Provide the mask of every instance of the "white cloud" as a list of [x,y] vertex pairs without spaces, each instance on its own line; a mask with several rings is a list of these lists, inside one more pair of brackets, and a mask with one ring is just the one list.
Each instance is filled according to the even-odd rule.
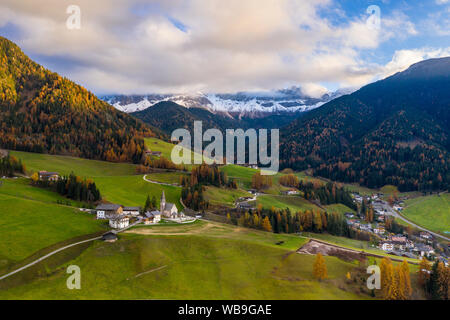
[[[77,61],[69,70],[56,70],[97,92],[138,93],[161,92],[185,92],[194,91],[227,92],[247,90],[264,90],[303,84],[311,94],[319,94],[324,88],[316,84],[322,82],[336,83],[345,86],[357,86],[370,82],[382,67],[369,64],[360,58],[361,50],[377,49],[382,42],[417,34],[414,24],[403,14],[396,12],[389,16],[382,16],[382,30],[372,30],[367,27],[365,12],[343,24],[334,25],[318,11],[326,8],[345,18],[345,13],[331,0],[300,1],[296,0],[152,0],[96,0],[78,0],[82,15],[82,29],[71,31],[65,28],[66,8],[71,1],[39,0],[2,0],[0,7],[0,24],[10,22],[19,26],[24,36],[18,43],[25,51],[40,55],[64,57],[69,61]],[[169,16],[185,25],[188,30],[181,30],[170,21]]]
[[391,61],[383,67],[380,73],[380,77],[386,77],[405,70],[411,65],[427,59],[435,58],[446,57],[450,56],[450,47],[445,48],[436,49],[430,48],[423,48],[411,50],[402,50],[396,51]]

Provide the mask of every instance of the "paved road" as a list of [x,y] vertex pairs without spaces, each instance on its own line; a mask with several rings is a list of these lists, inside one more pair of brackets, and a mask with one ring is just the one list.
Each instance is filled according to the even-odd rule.
[[394,217],[404,221],[421,230],[429,233],[436,237],[443,239],[450,242],[450,238],[444,236],[429,230],[416,224],[413,222],[407,219],[401,215],[391,207],[389,205],[387,202],[383,201],[383,208],[387,211],[387,215],[394,216]]
[[143,181],[144,180],[150,183],[162,185],[167,186],[177,187],[181,187],[180,185],[176,184],[172,184],[166,183],[150,180],[147,178],[147,175],[144,175],[143,177]]

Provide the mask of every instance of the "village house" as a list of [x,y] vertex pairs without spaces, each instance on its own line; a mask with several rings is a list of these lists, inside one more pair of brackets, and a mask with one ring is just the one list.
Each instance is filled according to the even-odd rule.
[[134,216],[135,217],[139,215],[141,211],[141,208],[139,207],[124,207],[123,210],[123,214],[126,215]]
[[149,156],[156,156],[160,157],[162,154],[162,152],[158,151],[154,151],[149,150],[145,151],[146,155]]
[[385,233],[385,231],[386,233],[385,228],[381,227],[377,227],[379,228],[376,228],[373,230],[375,234],[381,235]]
[[145,212],[146,219],[144,220],[144,224],[155,224],[160,222],[161,220],[161,213],[158,211],[154,211],[150,212]]
[[59,180],[59,174],[56,172],[39,171],[39,180],[42,181],[49,181],[53,182]]
[[253,210],[254,208],[254,206],[247,202],[241,202],[237,204],[237,206],[239,209],[246,210]]
[[419,244],[413,250],[417,252],[423,257],[428,257],[433,254],[434,254],[434,250],[431,246],[427,245]]
[[384,251],[392,251],[394,250],[394,246],[393,243],[389,242],[383,242],[382,244],[381,242],[380,248]]
[[391,239],[392,244],[393,242],[394,247],[399,249],[400,251],[404,251],[406,247],[407,239],[406,237],[400,236],[392,236]]
[[422,238],[428,240],[432,240],[433,238],[431,234],[427,232],[420,232],[420,238]]
[[288,191],[283,191],[283,194],[286,195],[297,195],[300,193],[296,190],[286,190]]
[[129,226],[129,218],[125,216],[116,216],[118,217],[113,217],[109,219],[109,224],[111,228],[117,229],[121,229],[125,228]]
[[123,206],[118,204],[99,204],[96,208],[97,215],[97,219],[106,219],[110,217],[115,217],[123,214]]

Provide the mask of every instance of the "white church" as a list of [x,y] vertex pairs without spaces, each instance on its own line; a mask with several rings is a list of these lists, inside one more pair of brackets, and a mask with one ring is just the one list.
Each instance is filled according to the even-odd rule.
[[165,194],[163,190],[160,202],[160,209],[161,215],[167,218],[171,218],[173,219],[178,217],[178,210],[175,204],[171,203],[167,203],[165,199]]

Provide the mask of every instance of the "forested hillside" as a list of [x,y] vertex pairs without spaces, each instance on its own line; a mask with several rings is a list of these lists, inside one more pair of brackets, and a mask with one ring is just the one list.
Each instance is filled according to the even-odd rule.
[[371,84],[352,94],[336,99],[298,119],[282,130],[281,166],[297,169],[313,168],[315,174],[335,180],[347,182],[357,182],[369,187],[380,187],[387,184],[397,185],[401,191],[419,190],[424,191],[449,189],[450,179],[450,139],[450,57],[425,61],[412,66],[407,70],[381,81]]
[[0,36],[0,148],[43,153],[60,154],[112,161],[137,162],[141,160],[144,149],[144,142],[142,137],[154,134],[148,126],[128,115],[118,111],[82,87],[63,77],[46,69],[34,62],[25,55],[17,45]]

